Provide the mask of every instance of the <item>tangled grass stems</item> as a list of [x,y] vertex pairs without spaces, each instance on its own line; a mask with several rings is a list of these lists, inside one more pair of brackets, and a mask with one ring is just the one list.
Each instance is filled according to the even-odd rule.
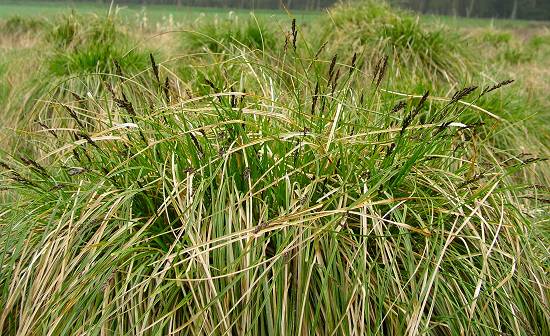
[[[548,259],[540,234],[542,204],[530,205],[535,212],[525,212],[522,187],[511,182],[513,171],[492,154],[494,148],[463,121],[468,107],[453,98],[446,102],[428,101],[428,96],[405,103],[400,96],[377,90],[362,93],[356,84],[363,72],[351,72],[347,78],[337,76],[338,62],[320,61],[314,66],[290,59],[272,64],[257,53],[243,53],[222,67],[204,64],[202,71],[216,89],[214,93],[196,94],[205,88],[196,81],[192,98],[185,98],[180,79],[172,77],[174,96],[169,102],[159,84],[162,70],[139,81],[125,80],[96,97],[84,96],[81,111],[90,121],[77,140],[54,139],[41,158],[18,165],[20,178],[5,182],[16,197],[2,203],[2,253],[0,330],[5,333],[170,334],[295,334],[458,333],[544,333],[548,331],[547,279],[544,266]],[[445,108],[445,120],[456,121],[439,130],[443,121],[421,122]],[[323,110],[313,114],[317,99],[322,100]],[[232,75],[239,79],[239,89],[233,89]],[[47,166],[48,175],[37,168]]]
[[[493,139],[499,132],[512,131],[514,125],[476,103],[471,85],[446,98],[423,95],[427,90],[401,94],[392,89],[395,64],[381,55],[377,72],[362,68],[364,53],[324,57],[300,37],[294,50],[298,27],[292,24],[293,47],[261,52],[258,47],[220,40],[223,50],[185,56],[184,68],[178,68],[182,58],[164,61],[156,55],[135,74],[114,61],[107,74],[86,75],[85,90],[77,85],[79,77],[67,81],[37,105],[39,131],[27,137],[37,145],[32,155],[5,155],[0,172],[0,230],[0,331],[4,334],[178,334],[201,335],[249,334],[253,335],[350,334],[549,334],[548,275],[547,191],[542,177],[529,185],[530,167],[542,164],[538,157],[519,155]],[[489,97],[509,88],[495,83],[482,93]]]

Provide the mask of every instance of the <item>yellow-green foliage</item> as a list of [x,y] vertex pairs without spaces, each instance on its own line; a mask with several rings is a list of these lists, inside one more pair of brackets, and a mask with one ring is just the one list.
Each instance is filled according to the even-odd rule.
[[[527,91],[524,77],[514,82],[509,77],[543,56],[543,40],[524,47],[541,50],[537,57],[513,67],[500,57],[502,35],[482,41],[429,25],[408,14],[370,0],[358,5],[339,4],[317,27],[289,23],[281,29],[255,18],[192,24],[181,32],[157,35],[109,18],[69,15],[42,30],[46,38],[20,52],[40,54],[30,62],[23,57],[3,58],[0,78],[24,72],[4,100],[2,118],[13,128],[6,152],[0,152],[0,335],[244,335],[550,335],[548,266],[550,262],[548,134],[543,89]],[[124,56],[143,33],[147,42],[134,56]],[[480,52],[492,44],[490,55]]]
[[243,47],[249,48],[255,50],[273,50],[277,45],[277,38],[272,27],[266,23],[264,19],[252,15],[248,18],[244,18],[233,15],[230,15],[224,18],[205,19],[199,22],[193,29],[194,31],[184,35],[184,46],[197,51],[210,51],[216,53],[221,53],[234,46],[238,48]]
[[93,16],[89,16],[81,18],[73,13],[64,17],[56,23],[46,39],[55,47],[49,63],[50,71],[56,75],[66,75],[96,72],[97,73],[105,72],[113,68],[115,59],[127,69],[134,69],[143,67],[147,63],[148,57],[147,53],[141,52],[142,48],[123,30],[118,28],[116,17],[110,16],[104,18]]
[[395,72],[404,73],[415,76],[417,80],[437,80],[456,81],[468,79],[468,72],[473,70],[475,64],[465,49],[463,38],[458,34],[450,31],[442,26],[425,26],[410,12],[393,10],[388,5],[375,1],[362,1],[357,4],[341,3],[329,11],[329,18],[323,22],[322,31],[322,41],[339,41],[331,44],[331,52],[350,54],[356,53],[363,56],[370,61],[371,68],[384,55],[390,56],[390,66],[394,68]]

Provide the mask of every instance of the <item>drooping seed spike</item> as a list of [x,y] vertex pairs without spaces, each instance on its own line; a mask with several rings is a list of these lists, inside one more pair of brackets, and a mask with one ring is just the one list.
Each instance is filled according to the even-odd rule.
[[328,76],[328,81],[329,83],[333,80],[332,79],[334,73],[334,69],[336,64],[337,57],[337,54],[335,54],[332,59],[329,67]]
[[350,66],[350,74],[352,73],[355,68],[357,56],[357,53],[355,52],[352,58]]
[[297,34],[296,23],[296,19],[293,19],[292,22],[292,38],[293,48],[295,52],[297,47],[297,45],[296,47],[297,39]]
[[515,80],[511,79],[507,79],[509,80],[505,80],[491,87],[486,87],[483,91],[482,95],[496,90],[508,85],[509,85],[515,82]]
[[159,70],[158,66],[155,61],[154,57],[152,53],[150,53],[150,60],[152,68],[153,73],[158,84],[160,84],[160,81]]
[[457,102],[469,95],[473,92],[478,88],[477,86],[473,86],[471,87],[467,87],[460,90],[455,93],[452,98],[450,103],[452,104]]
[[120,65],[118,61],[115,58],[114,63],[116,71],[116,74],[123,83],[125,79],[125,78],[124,74]]
[[316,85],[314,94],[312,98],[311,114],[312,116],[315,112],[315,108],[318,100],[319,88],[319,82],[317,82]]
[[38,121],[37,123],[44,129],[46,130],[53,136],[57,139],[58,139],[58,137],[56,133],[50,128],[42,122]]
[[169,77],[166,77],[166,79],[164,83],[163,89],[165,97],[168,102],[170,101],[170,84]]
[[68,106],[63,104],[62,106],[67,110],[71,118],[75,120],[80,128],[83,129],[85,128],[84,124],[82,123],[75,112]]

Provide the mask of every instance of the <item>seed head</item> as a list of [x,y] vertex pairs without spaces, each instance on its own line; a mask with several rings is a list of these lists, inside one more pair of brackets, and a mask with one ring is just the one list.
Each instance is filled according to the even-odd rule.
[[407,105],[406,102],[402,101],[398,103],[392,108],[391,113],[392,114],[396,113],[400,111]]
[[296,23],[296,19],[293,19],[292,22],[292,40],[294,51],[296,51],[297,34]]
[[68,170],[68,175],[71,176],[75,176],[83,173],[86,172],[86,169],[81,167],[73,167]]
[[467,87],[456,92],[453,96],[450,103],[452,104],[457,102],[459,101],[470,94],[478,88],[477,86],[473,86],[471,87]]
[[355,67],[355,65],[357,57],[357,53],[355,52],[352,58],[350,68],[350,74],[352,73]]
[[243,172],[243,177],[246,181],[247,180],[250,178],[251,171],[249,167],[247,167]]
[[493,91],[501,88],[510,84],[514,83],[515,80],[509,79],[507,80],[505,80],[491,87],[486,87],[483,91],[482,95]]
[[56,133],[46,125],[43,123],[39,121],[38,122],[38,123],[42,128],[46,130],[53,136],[57,139],[58,137]]
[[336,64],[337,57],[337,54],[335,54],[332,59],[329,67],[328,76],[328,81],[329,83],[333,80],[332,79],[334,73],[334,69]]
[[153,73],[155,78],[160,85],[160,83],[159,69],[155,61],[154,57],[152,53],[150,53],[150,60],[152,68]]

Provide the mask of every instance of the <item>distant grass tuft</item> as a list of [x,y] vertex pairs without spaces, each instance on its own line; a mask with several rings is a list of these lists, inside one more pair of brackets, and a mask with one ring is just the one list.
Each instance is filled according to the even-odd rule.
[[322,28],[325,33],[323,40],[338,40],[339,44],[333,44],[335,48],[334,52],[350,54],[357,53],[371,62],[370,64],[384,55],[388,55],[392,66],[396,68],[395,73],[402,73],[412,75],[419,79],[455,81],[468,80],[469,77],[464,78],[475,65],[465,50],[466,45],[460,35],[452,32],[442,26],[427,26],[409,12],[393,10],[383,2],[371,1],[364,1],[353,3],[341,3],[329,11],[330,20],[324,23]]
[[3,34],[15,34],[36,33],[46,28],[48,24],[45,19],[29,17],[17,15],[11,17],[4,21],[0,22],[0,26]]
[[124,31],[117,29],[116,17],[99,18],[90,16],[86,18],[80,18],[73,14],[65,16],[52,30],[48,36],[48,40],[53,44],[55,51],[50,60],[49,68],[52,74],[59,76],[63,75],[106,72],[113,67],[115,59],[126,69],[143,68],[147,63],[147,53],[132,49],[137,45]]
[[253,50],[271,50],[275,49],[277,42],[277,38],[271,26],[263,19],[251,15],[247,20],[234,15],[230,15],[225,18],[217,18],[205,22],[201,22],[195,27],[197,33],[185,34],[185,42],[187,46],[199,51],[205,50],[216,53],[221,53],[234,46],[239,47],[243,46]]

